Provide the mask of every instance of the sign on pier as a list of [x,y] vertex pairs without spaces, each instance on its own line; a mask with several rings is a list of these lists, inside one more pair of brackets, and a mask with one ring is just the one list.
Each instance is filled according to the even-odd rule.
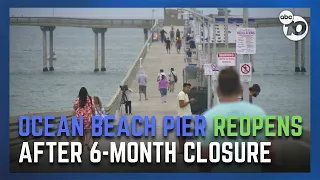
[[239,70],[240,74],[240,78],[241,82],[251,82],[252,78],[252,67],[251,63],[240,63],[240,68]]
[[216,80],[219,74],[219,70],[220,71],[216,64],[204,64],[204,75],[212,76],[214,80]]
[[217,53],[217,63],[219,67],[234,66],[236,66],[236,53],[232,52],[221,52]]
[[256,54],[256,29],[254,28],[237,28],[236,31],[236,53],[239,54]]

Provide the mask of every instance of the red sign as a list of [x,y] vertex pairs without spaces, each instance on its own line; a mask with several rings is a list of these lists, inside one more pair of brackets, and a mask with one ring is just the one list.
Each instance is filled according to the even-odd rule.
[[217,53],[217,59],[218,65],[219,67],[228,66],[236,66],[236,53],[232,52],[219,52],[221,53]]
[[251,70],[251,69],[250,65],[246,64],[243,64],[241,67],[241,72],[244,74],[249,74]]

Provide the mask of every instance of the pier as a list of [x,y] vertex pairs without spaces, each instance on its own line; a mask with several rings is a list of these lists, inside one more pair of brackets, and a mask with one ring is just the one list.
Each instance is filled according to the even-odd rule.
[[[67,27],[90,28],[93,32],[95,41],[94,46],[94,72],[102,71],[106,71],[105,52],[105,34],[109,28],[139,28],[143,29],[144,37],[144,41],[146,41],[151,31],[157,30],[151,28],[156,20],[148,19],[97,19],[75,18],[51,17],[10,17],[10,26],[39,26],[42,31],[43,41],[43,72],[54,71],[54,66],[53,62],[54,58],[54,40],[53,31],[59,27]],[[306,72],[305,65],[305,56],[304,39],[301,43],[296,42],[294,47],[295,49],[295,72]],[[160,26],[170,26],[172,23],[176,26],[184,26],[184,19],[178,19],[178,10],[165,9],[165,19],[158,22]],[[253,19],[249,19],[249,27],[255,27],[257,28],[282,26],[278,18],[255,18]],[[99,33],[101,36],[101,57],[100,70],[99,67],[98,52],[99,44]],[[49,32],[49,57],[48,59],[47,45],[47,32]],[[239,21],[237,17],[230,17],[229,21]],[[221,22],[225,20],[221,17],[216,19],[216,22]],[[309,25],[310,25],[310,17],[304,17]],[[48,61],[49,59],[49,66],[47,65]],[[299,43],[301,45],[299,50]],[[300,60],[300,66],[299,63],[299,58]]]
[[[106,71],[105,52],[105,34],[109,28],[139,28],[143,29],[144,37],[145,42],[148,38],[149,32],[153,30],[154,20],[132,19],[119,19],[121,20],[113,19],[95,19],[73,18],[68,18],[46,17],[10,17],[10,25],[15,26],[39,26],[42,32],[43,40],[43,72],[54,71],[53,59],[54,47],[54,40],[53,31],[58,27],[71,27],[88,28],[92,29],[94,36],[95,41],[94,46],[94,72],[98,72],[99,70],[98,56],[99,40],[99,33],[101,36],[101,56],[100,71]],[[49,58],[47,52],[47,32],[49,32]],[[49,68],[47,63],[49,59]]]
[[[152,37],[149,36],[129,71],[121,83],[121,85],[127,84],[133,90],[132,97],[132,111],[133,115],[137,115],[148,116],[155,115],[157,120],[157,133],[155,138],[135,138],[131,137],[107,138],[99,138],[99,150],[108,150],[109,142],[112,141],[117,143],[134,141],[139,142],[155,141],[162,142],[178,142],[173,133],[168,138],[164,138],[161,130],[163,126],[162,117],[165,115],[176,115],[177,99],[177,94],[182,88],[183,79],[182,74],[182,70],[185,66],[184,57],[184,52],[177,54],[173,46],[170,54],[166,53],[164,44],[160,42],[152,42]],[[84,149],[83,158],[83,165],[65,165],[51,164],[49,169],[48,160],[48,156],[39,156],[39,164],[34,166],[26,165],[19,166],[18,161],[22,141],[34,142],[39,141],[76,141],[76,139],[64,137],[52,139],[45,139],[44,137],[34,138],[20,138],[18,132],[18,120],[19,116],[12,116],[10,119],[10,162],[11,170],[16,171],[25,171],[26,169],[36,172],[40,169],[44,168],[49,172],[57,171],[64,172],[101,172],[105,171],[114,172],[119,172],[119,168],[131,172],[174,172],[178,171],[185,172],[190,172],[195,171],[196,165],[188,165],[182,162],[183,155],[177,155],[177,164],[166,164],[156,165],[156,163],[139,165],[128,164],[124,165],[111,164],[107,162],[107,157],[103,158],[102,163],[92,165],[89,161],[89,157],[90,153]],[[290,171],[301,170],[306,171],[310,170],[310,131],[305,128],[303,136],[299,139],[285,138],[275,139],[272,144],[278,148],[276,150],[279,155],[271,165],[265,167],[264,171]],[[178,81],[175,87],[175,93],[168,92],[167,103],[161,103],[160,95],[156,79],[160,68],[164,69],[167,75],[170,68],[174,68],[178,76]],[[140,69],[141,64],[148,77],[148,83],[147,90],[148,100],[138,100],[138,86],[136,82],[136,76]],[[120,104],[122,93],[119,88],[106,107],[107,114],[114,115],[124,115],[124,109],[120,108]],[[51,112],[27,114],[28,116],[39,115],[43,116],[48,115],[53,115],[57,117],[65,115],[70,119],[73,112],[69,111],[63,112]],[[116,119],[115,124],[117,126],[119,119]],[[130,119],[131,115],[126,117]],[[56,123],[58,124],[58,118]]]

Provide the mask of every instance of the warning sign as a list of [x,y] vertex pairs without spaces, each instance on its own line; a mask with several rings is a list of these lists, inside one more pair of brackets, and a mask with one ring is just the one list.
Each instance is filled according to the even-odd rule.
[[252,76],[252,67],[251,63],[240,63],[240,68],[239,70],[240,74],[240,78],[241,82],[251,82]]
[[219,52],[221,53],[217,53],[217,63],[219,67],[232,66],[236,66],[236,53],[232,52]]
[[215,80],[216,78],[219,74],[219,70],[220,71],[216,64],[204,64],[204,74],[207,75],[215,77],[214,78]]

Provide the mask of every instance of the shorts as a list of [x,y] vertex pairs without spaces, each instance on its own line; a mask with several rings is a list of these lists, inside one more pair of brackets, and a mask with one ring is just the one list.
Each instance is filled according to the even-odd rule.
[[170,46],[166,46],[166,50],[170,50]]
[[174,41],[174,37],[170,37],[170,40],[173,41]]
[[139,85],[139,93],[147,94],[146,93],[146,88],[148,87],[141,85]]
[[161,96],[166,96],[167,94],[167,88],[160,88],[160,92]]
[[[182,132],[183,134],[182,129],[182,117],[179,118],[180,124],[180,136],[182,136]],[[192,120],[193,119],[186,119],[186,124],[191,124]],[[191,132],[191,128],[187,128],[186,131],[187,132]]]

